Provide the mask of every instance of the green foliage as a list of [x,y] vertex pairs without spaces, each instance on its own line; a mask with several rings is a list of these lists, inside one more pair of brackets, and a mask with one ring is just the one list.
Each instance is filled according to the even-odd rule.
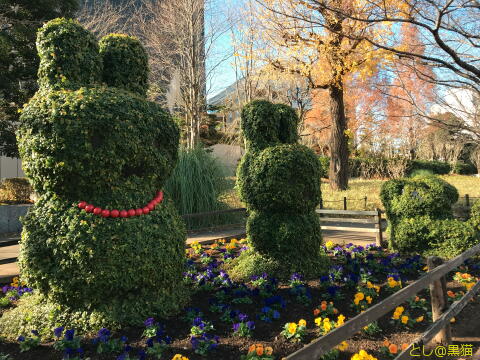
[[409,177],[427,176],[431,176],[435,175],[431,170],[423,169],[417,169],[419,170],[415,170],[410,173]]
[[466,250],[478,242],[478,229],[475,229],[474,223],[477,219],[476,214],[477,209],[473,210],[475,215],[469,222],[463,222],[453,219],[452,206],[458,199],[458,192],[453,186],[434,176],[419,176],[411,178],[395,180],[391,180],[383,184],[381,192],[381,198],[385,208],[389,222],[390,238],[390,246],[401,252],[408,252],[425,254],[434,254],[449,257],[455,256]]
[[0,307],[3,308],[8,307],[11,303],[10,299],[6,296],[2,296],[4,297],[0,297]]
[[452,173],[462,175],[469,175],[476,174],[477,172],[477,168],[472,163],[458,162],[453,166],[452,167]]
[[395,233],[395,249],[403,253],[424,253],[430,249],[430,243],[435,240],[433,237],[432,230],[436,221],[427,216],[418,216],[420,217],[407,218],[401,219],[396,226]]
[[137,207],[141,204],[146,204],[162,186],[173,170],[178,154],[178,131],[169,114],[157,105],[138,98],[127,92],[113,88],[98,87],[88,88],[84,87],[75,91],[41,89],[31,100],[24,110],[21,119],[21,126],[18,133],[19,148],[23,161],[22,165],[34,188],[39,193],[54,193],[72,201],[84,200],[108,209]]
[[396,238],[397,250],[406,253],[418,253],[426,255],[435,255],[447,258],[455,257],[478,243],[478,229],[476,229],[468,222],[464,222],[452,219],[442,220],[433,220],[427,216],[422,217],[401,219],[396,232]]
[[19,110],[26,101],[33,95],[37,88],[36,81],[39,61],[35,48],[35,41],[37,30],[46,21],[61,16],[72,16],[80,3],[76,0],[1,0],[0,5],[0,13],[2,17],[2,28],[0,32],[0,154],[12,157],[18,156],[15,134],[18,122]]
[[252,209],[271,212],[302,213],[313,211],[320,202],[320,183],[321,169],[320,164],[313,152],[305,146],[295,144],[293,145],[278,145],[269,147],[257,154],[249,166],[242,166],[241,178],[248,177],[248,183],[243,186],[243,197]]
[[469,221],[471,225],[475,227],[475,229],[479,230],[480,232],[480,200],[478,200],[474,202],[470,209],[470,214]]
[[[282,264],[285,272],[299,272],[309,276],[317,275],[327,261],[321,252],[321,234],[319,221],[315,209],[320,200],[321,163],[310,149],[296,143],[298,138],[297,127],[298,120],[293,109],[283,105],[275,105],[266,101],[254,101],[243,108],[241,126],[247,145],[247,151],[241,161],[237,170],[237,186],[241,198],[247,205],[249,212],[247,223],[247,233],[253,247],[258,254],[251,253],[241,256],[232,272],[233,277],[249,276],[248,271],[256,273],[257,268],[272,267],[277,268],[276,264]],[[261,266],[261,261],[265,261],[269,265]]]
[[9,178],[3,180],[0,184],[0,190],[2,191],[2,195],[0,200],[7,200],[17,202],[25,202],[29,201],[32,190],[31,186],[26,178]]
[[[58,311],[47,316],[56,319],[67,318],[61,325],[70,326],[80,317],[80,329],[93,330],[99,325],[140,324],[146,317],[154,315],[165,317],[177,312],[189,298],[182,281],[185,259],[185,226],[168,196],[148,215],[125,218],[105,218],[80,210],[77,205],[81,200],[110,211],[143,208],[163,186],[175,166],[178,153],[179,132],[169,113],[134,93],[121,89],[96,85],[100,80],[101,58],[93,36],[73,21],[58,19],[47,23],[39,34],[38,47],[41,60],[40,75],[40,89],[23,110],[18,138],[25,172],[40,198],[24,218],[19,264],[23,278],[41,295]],[[0,320],[0,331],[10,320],[4,315]],[[25,313],[15,325],[20,327],[29,314]],[[115,65],[121,68],[121,59],[116,58]],[[39,325],[44,326],[48,321],[39,319]],[[105,61],[112,52],[103,53]]]
[[143,46],[137,39],[121,34],[111,34],[102,38],[99,43],[100,47],[100,53],[103,59],[103,81],[110,86],[124,89],[138,94],[145,97],[148,87],[148,59],[147,54]]
[[[225,171],[219,162],[210,154],[201,147],[191,149],[184,148],[180,150],[177,165],[172,174],[166,183],[164,189],[171,197],[178,211],[182,214],[186,214],[213,211],[221,209],[223,205],[218,199],[220,195],[226,188],[225,177]],[[206,219],[210,221],[213,219]]]
[[250,249],[243,252],[229,263],[224,265],[230,276],[233,281],[238,281],[249,280],[252,275],[260,276],[264,273],[281,278],[285,278],[291,275],[291,272],[283,269],[283,264],[276,259],[267,257],[254,250]]
[[298,138],[297,125],[299,121],[295,111],[286,105],[280,104],[273,104],[264,100],[255,100],[248,104],[242,109],[241,124],[241,128],[244,136],[247,141],[247,146],[251,151],[262,150],[270,146],[276,145],[280,143],[293,144],[297,142]]
[[171,201],[165,201],[154,211],[148,215],[131,218],[119,219],[104,218],[79,210],[69,202],[59,199],[42,197],[22,220],[24,228],[19,263],[22,275],[30,286],[43,294],[48,294],[49,300],[72,309],[94,309],[102,313],[110,323],[138,324],[153,314],[158,314],[164,317],[178,311],[187,299],[185,288],[181,286],[184,267],[184,244],[186,236],[184,226]]
[[450,173],[451,169],[450,164],[449,164],[445,162],[436,161],[418,160],[413,160],[410,164],[409,169],[409,173],[413,172],[413,171],[422,169],[425,170],[429,170],[434,174],[438,175],[442,175]]
[[284,271],[289,273],[300,272],[308,277],[317,275],[326,269],[323,264],[327,261],[321,247],[321,235],[319,218],[314,211],[303,213],[256,211],[251,211],[250,215],[247,221],[247,233],[255,250],[267,257],[271,257],[283,264]]
[[86,86],[93,85],[101,80],[102,63],[97,42],[94,35],[83,28],[79,23],[74,20],[69,20],[62,18],[58,18],[47,23],[39,30],[37,38],[37,50],[40,58],[40,62],[38,74],[40,87],[68,88],[72,89],[76,89],[82,86]]
[[328,178],[328,175],[330,158],[325,156],[321,156],[320,155],[319,160],[321,164],[321,177],[324,178]]

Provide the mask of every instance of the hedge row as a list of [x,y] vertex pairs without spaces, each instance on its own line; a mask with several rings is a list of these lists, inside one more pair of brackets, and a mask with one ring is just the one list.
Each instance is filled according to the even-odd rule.
[[[477,174],[477,168],[471,163],[458,162],[454,165],[444,162],[439,161],[417,160],[408,160],[401,158],[394,158],[390,159],[384,158],[350,158],[349,163],[350,177],[375,178],[387,178],[407,176],[418,170],[426,170],[438,175],[443,175],[451,173],[465,175]],[[331,158],[323,156],[319,157],[322,167],[322,177],[328,177],[329,162]]]

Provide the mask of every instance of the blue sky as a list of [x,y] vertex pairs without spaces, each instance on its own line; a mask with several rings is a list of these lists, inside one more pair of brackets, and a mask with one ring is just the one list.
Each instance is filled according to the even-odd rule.
[[[212,0],[206,11],[206,32],[208,35],[212,22],[217,27],[228,26],[229,22],[227,21],[228,13],[238,13],[238,8],[242,5],[242,0]],[[209,98],[214,96],[230,85],[235,82],[235,71],[232,65],[233,59],[231,55],[227,60],[223,61],[215,70],[214,74],[207,85],[208,92],[207,97]],[[233,54],[233,50],[231,44],[231,33],[228,31],[219,37],[215,43],[214,52],[210,59],[207,59],[207,73],[218,63],[218,59],[222,58],[226,55]]]

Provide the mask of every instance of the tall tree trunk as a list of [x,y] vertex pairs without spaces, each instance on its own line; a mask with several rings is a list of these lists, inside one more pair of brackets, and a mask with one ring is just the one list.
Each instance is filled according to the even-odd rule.
[[328,90],[330,98],[330,113],[332,121],[332,126],[330,142],[330,150],[331,156],[329,172],[330,185],[333,190],[346,190],[348,186],[348,141],[346,133],[347,128],[344,104],[343,95],[343,90],[340,83],[339,85],[331,85]]

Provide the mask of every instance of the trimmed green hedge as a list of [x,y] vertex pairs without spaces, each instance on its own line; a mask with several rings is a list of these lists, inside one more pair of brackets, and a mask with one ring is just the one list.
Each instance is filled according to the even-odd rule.
[[[245,106],[242,112],[241,126],[247,145],[247,150],[237,169],[237,186],[241,198],[247,205],[249,213],[247,224],[247,235],[253,247],[253,253],[257,252],[258,256],[252,257],[251,253],[241,256],[230,270],[234,278],[247,278],[252,275],[249,271],[257,272],[264,268],[279,265],[276,270],[278,276],[285,276],[287,271],[303,273],[307,276],[314,276],[324,269],[327,261],[323,255],[321,247],[322,240],[319,222],[315,210],[320,201],[320,187],[321,165],[314,152],[304,146],[297,144],[298,136],[297,130],[298,118],[294,110],[286,105],[278,105],[265,101],[253,101]],[[263,261],[267,265],[261,266],[257,263]]]
[[[20,261],[21,276],[59,311],[58,319],[67,314],[92,314],[110,324],[139,324],[147,316],[168,316],[178,311],[189,298],[182,281],[185,259],[184,247],[186,236],[185,225],[170,201],[166,199],[150,213],[131,218],[103,218],[77,208],[80,200],[108,210],[123,210],[143,208],[154,198],[172,172],[178,157],[179,131],[170,114],[144,98],[148,71],[145,51],[137,39],[112,34],[101,40],[101,53],[93,35],[71,20],[57,19],[47,23],[38,33],[38,44],[40,60],[40,89],[23,110],[17,138],[25,172],[40,198],[23,221]],[[99,323],[93,320],[83,328],[93,330]],[[102,84],[104,79],[110,87]],[[101,68],[105,71],[102,79]]]
[[[390,159],[384,158],[364,158],[357,157],[349,159],[349,171],[351,177],[372,178],[392,178],[391,168],[401,159],[397,158]],[[477,168],[471,163],[458,162],[452,167],[449,163],[438,161],[416,160],[407,160],[403,176],[408,176],[419,170],[426,170],[437,175],[443,175],[451,173],[465,175],[477,174]],[[322,177],[328,177],[329,161],[329,157],[321,156],[319,158],[322,164]]]

